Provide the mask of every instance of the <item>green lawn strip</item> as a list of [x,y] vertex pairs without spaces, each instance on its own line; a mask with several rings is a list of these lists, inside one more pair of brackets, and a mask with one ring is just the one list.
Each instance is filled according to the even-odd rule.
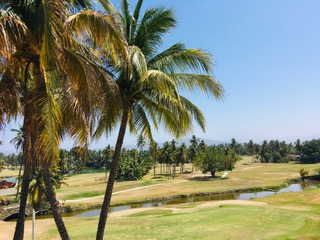
[[320,188],[314,188],[312,189],[308,189],[302,192],[298,192],[284,193],[272,195],[267,197],[258,199],[254,199],[253,201],[260,201],[268,203],[270,205],[277,207],[296,210],[299,211],[306,211],[310,212],[311,211],[314,213],[320,214]]
[[[267,207],[246,206],[227,205],[220,207],[210,207],[196,211],[179,214],[173,214],[167,211],[152,211],[139,214],[134,214],[129,217],[116,219],[112,218],[109,220],[105,237],[112,240],[121,239],[188,239],[297,239],[302,236],[320,237],[319,226],[319,219],[315,214],[298,211],[291,211],[282,209],[274,210],[276,209]],[[96,231],[97,218],[82,218],[78,219],[72,218],[65,218],[71,239],[93,239]],[[55,229],[51,229],[40,239],[54,239],[59,235]]]
[[[104,195],[106,186],[106,182],[102,182],[96,183],[95,181],[92,185],[88,184],[88,185],[67,186],[63,186],[59,189],[56,190],[57,195],[58,199],[69,200],[79,199],[84,198],[93,197],[97,196]],[[115,192],[141,187],[153,185],[158,183],[152,182],[148,180],[140,180],[142,181],[121,182],[117,182],[114,187],[114,192]]]
[[19,172],[19,169],[16,168],[15,170],[8,169],[4,169],[1,171],[0,172],[0,178],[5,178],[14,177],[18,176]]

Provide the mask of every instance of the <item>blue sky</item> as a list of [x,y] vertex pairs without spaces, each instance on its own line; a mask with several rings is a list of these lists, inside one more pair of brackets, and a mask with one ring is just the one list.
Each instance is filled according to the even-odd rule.
[[[196,126],[190,136],[194,134],[198,137],[207,139],[228,141],[234,137],[237,141],[246,142],[251,139],[258,143],[264,140],[276,139],[290,141],[298,139],[305,140],[320,137],[320,113],[319,109],[320,97],[320,1],[316,0],[267,0],[200,0],[196,1],[188,0],[145,0],[144,7],[164,6],[174,8],[178,21],[178,27],[167,35],[164,41],[166,47],[180,41],[184,42],[188,47],[205,49],[213,55],[215,62],[214,75],[226,90],[226,95],[223,101],[217,102],[199,94],[191,96],[192,101],[198,105],[203,111],[207,120],[206,133],[202,133]],[[12,137],[9,132],[9,125],[5,133],[0,133],[0,140],[5,141],[4,145],[0,146],[0,150],[12,148],[8,143]],[[170,135],[161,130],[155,134],[156,141],[161,142],[173,139]],[[136,144],[136,137],[126,135],[125,144]],[[107,143],[104,139],[92,144],[92,148],[101,148]],[[108,142],[113,145],[117,134],[113,134]],[[69,147],[73,143],[69,141],[62,146]],[[111,2],[118,6],[119,0]],[[137,1],[130,1],[133,6]]]

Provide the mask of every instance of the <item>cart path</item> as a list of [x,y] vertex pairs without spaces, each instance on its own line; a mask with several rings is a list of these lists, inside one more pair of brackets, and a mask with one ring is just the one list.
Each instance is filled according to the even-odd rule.
[[[112,195],[116,195],[122,193],[138,190],[139,190],[152,187],[165,185],[172,184],[177,184],[187,182],[190,180],[182,180],[177,182],[165,183],[157,184],[146,186],[138,187],[125,190],[117,191],[118,192],[113,192]],[[61,200],[58,202],[63,203],[69,203],[83,201],[91,200],[93,199],[100,198],[104,197],[104,195],[101,195],[93,197],[85,198],[70,200]]]

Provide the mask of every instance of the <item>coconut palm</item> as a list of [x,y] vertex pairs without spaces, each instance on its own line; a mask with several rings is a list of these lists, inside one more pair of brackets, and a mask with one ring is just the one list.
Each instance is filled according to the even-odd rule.
[[[20,129],[11,129],[11,131],[16,133],[16,136],[9,142],[14,144],[16,149],[19,150],[21,150],[23,145],[23,138],[24,140],[23,134],[23,130],[21,126]],[[21,182],[21,173],[23,162],[23,155],[22,158],[20,162],[19,172],[18,177],[18,182],[17,186],[16,199],[18,199],[19,193]]]
[[180,164],[180,174],[182,174],[184,170],[184,165],[187,159],[188,152],[187,149],[187,145],[186,147],[185,143],[182,143],[180,147],[178,147],[177,152],[177,163]]
[[114,79],[118,86],[121,109],[117,114],[109,114],[115,109],[109,107],[109,103],[101,108],[102,113],[95,136],[100,137],[103,132],[109,133],[116,123],[120,122],[120,126],[111,170],[99,221],[97,239],[102,239],[104,232],[113,187],[119,161],[120,153],[127,126],[130,132],[136,134],[140,132],[152,143],[151,124],[156,130],[161,124],[169,132],[178,138],[186,134],[192,128],[193,119],[204,130],[205,122],[203,114],[194,104],[180,94],[180,90],[194,91],[200,89],[206,94],[219,99],[223,93],[223,88],[212,76],[211,72],[212,66],[212,59],[209,54],[198,49],[187,49],[184,44],[178,43],[158,54],[158,49],[162,44],[163,36],[175,27],[176,21],[172,10],[160,7],[149,9],[141,16],[142,0],[138,1],[132,15],[129,10],[129,4],[128,0],[122,0],[120,10],[116,10],[110,2],[105,2],[103,6],[107,12],[112,14],[117,24],[121,29],[128,46],[127,57],[112,62],[112,58],[107,58],[109,62],[108,70],[114,72]]
[[[111,91],[112,87],[106,72],[99,67],[99,60],[86,45],[81,42],[80,34],[95,40],[90,42],[90,46],[102,46],[102,39],[111,39],[119,45],[120,41],[113,24],[109,19],[103,18],[104,26],[97,31],[92,22],[96,19],[97,13],[89,10],[84,10],[85,19],[81,22],[81,13],[70,17],[69,9],[74,6],[73,11],[78,8],[87,6],[88,0],[60,1],[49,0],[9,1],[0,0],[0,128],[3,128],[7,121],[14,119],[18,116],[23,116],[23,137],[24,171],[21,189],[20,206],[14,239],[23,239],[25,210],[32,170],[32,160],[36,158],[39,163],[43,176],[47,194],[60,235],[62,239],[69,239],[61,217],[58,211],[58,206],[50,177],[49,168],[52,162],[56,162],[59,157],[59,144],[64,132],[74,136],[76,141],[84,145],[88,143],[86,138],[90,133],[89,121],[95,102],[99,101],[103,89],[109,88],[109,99],[113,96]],[[113,50],[115,45],[109,44],[108,49]],[[93,26],[86,28],[90,21]]]
[[146,144],[146,142],[144,136],[141,134],[140,134],[137,139],[137,148],[140,148],[140,153],[142,154],[143,149]]

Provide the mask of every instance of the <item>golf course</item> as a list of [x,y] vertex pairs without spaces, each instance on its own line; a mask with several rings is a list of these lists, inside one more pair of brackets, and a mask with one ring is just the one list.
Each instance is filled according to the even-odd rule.
[[[157,207],[132,208],[110,213],[105,235],[110,239],[320,239],[320,213],[320,189],[314,184],[312,188],[308,188],[303,191],[295,192],[278,193],[262,198],[243,200],[225,200],[169,204]],[[243,157],[241,161],[237,162],[233,171],[229,172],[218,172],[216,178],[212,179],[199,171],[178,175],[174,178],[158,174],[155,178],[152,172],[139,181],[121,182],[116,182],[111,205],[123,205],[136,202],[147,202],[153,199],[163,199],[175,196],[189,196],[193,194],[254,190],[276,190],[283,187],[293,179],[299,179],[299,169],[303,168],[308,169],[311,174],[320,164],[299,164],[295,163],[277,164],[251,163],[251,158]],[[104,172],[94,172],[84,174],[72,175],[67,178],[66,184],[56,191],[61,205],[72,211],[96,207],[102,203],[106,179]],[[88,217],[81,217],[78,212],[64,214],[64,220],[71,239],[91,239],[95,237],[98,216]],[[36,217],[35,233],[37,239],[60,239],[59,235],[52,217]],[[0,239],[11,239],[14,233],[15,222],[2,222]],[[31,239],[32,222],[29,217],[26,222],[25,239]],[[1,172],[2,176],[8,172]]]

